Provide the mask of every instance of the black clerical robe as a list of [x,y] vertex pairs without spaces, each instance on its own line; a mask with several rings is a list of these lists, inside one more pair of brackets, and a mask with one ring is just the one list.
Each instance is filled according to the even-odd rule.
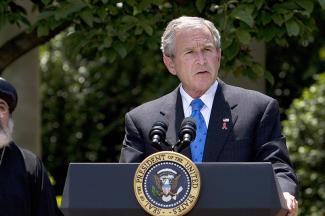
[[63,215],[57,207],[55,196],[49,180],[47,172],[40,159],[36,155],[29,151],[19,147],[13,142],[4,148],[0,149],[0,157],[3,150],[4,152],[3,158],[0,167],[0,216],[46,216]]

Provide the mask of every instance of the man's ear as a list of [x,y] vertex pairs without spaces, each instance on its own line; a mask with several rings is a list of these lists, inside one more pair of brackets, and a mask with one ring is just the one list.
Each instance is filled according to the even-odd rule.
[[168,70],[171,74],[176,75],[176,72],[175,65],[172,58],[165,55],[163,55],[163,59],[164,63]]

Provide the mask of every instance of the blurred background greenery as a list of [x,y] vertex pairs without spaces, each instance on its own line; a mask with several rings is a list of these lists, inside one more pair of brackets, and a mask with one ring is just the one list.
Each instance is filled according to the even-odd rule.
[[[0,47],[0,72],[22,55],[35,47],[40,47],[41,88],[42,104],[41,126],[42,130],[42,159],[54,179],[56,194],[62,194],[67,169],[69,162],[117,162],[124,133],[124,115],[127,111],[144,102],[160,96],[174,89],[178,82],[176,78],[168,74],[162,62],[162,57],[159,48],[161,35],[168,21],[181,15],[200,16],[212,20],[221,32],[222,38],[222,60],[221,77],[230,74],[237,76],[242,75],[252,80],[261,79],[267,80],[265,90],[267,94],[279,100],[284,128],[283,132],[287,137],[289,149],[300,181],[300,215],[325,216],[325,191],[324,162],[325,158],[324,127],[325,122],[324,107],[325,38],[324,19],[325,0],[298,0],[274,1],[258,0],[228,1],[198,0],[194,1],[184,0],[169,1],[165,0],[120,1],[100,0],[31,0],[32,10],[38,13],[37,18],[32,21],[27,17],[28,11],[19,1],[3,0],[0,4],[0,30],[6,25],[17,25],[25,35],[21,35],[28,46],[18,46],[14,43],[17,37],[13,38]],[[255,41],[265,44],[266,50],[265,64],[261,64],[253,58],[250,44]],[[8,51],[8,47],[16,50],[12,53]]]
[[287,112],[287,119],[283,123],[284,127],[284,131],[283,131],[287,138],[287,143],[291,156],[292,161],[295,163],[297,175],[299,176],[300,186],[301,207],[301,215],[324,215],[325,185],[325,174],[324,170],[325,158],[325,111],[324,107],[325,101],[325,72],[316,76],[316,82],[308,88],[304,89],[301,97],[294,100]]

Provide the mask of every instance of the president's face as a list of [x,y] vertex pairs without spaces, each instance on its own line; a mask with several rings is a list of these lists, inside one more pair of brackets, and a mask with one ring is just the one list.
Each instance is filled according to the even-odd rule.
[[213,84],[217,77],[219,68],[220,66],[221,50],[215,47],[214,41],[211,33],[207,27],[205,26],[199,28],[178,30],[176,34],[175,57],[170,57],[164,56],[164,62],[170,73],[177,76],[180,80],[185,91],[193,98],[197,98],[204,94],[207,89]]

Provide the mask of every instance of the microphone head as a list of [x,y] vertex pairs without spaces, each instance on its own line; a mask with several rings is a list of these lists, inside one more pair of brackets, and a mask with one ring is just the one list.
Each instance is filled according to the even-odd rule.
[[182,141],[185,135],[187,134],[191,136],[191,141],[195,139],[196,135],[196,123],[193,117],[188,117],[184,119],[181,124],[181,128],[179,133],[179,137]]
[[162,149],[161,147],[161,143],[165,143],[166,133],[168,127],[167,123],[166,123],[162,121],[158,121],[154,123],[149,133],[149,137],[154,147],[155,147],[160,150]]
[[187,117],[182,121],[180,129],[179,134],[178,133],[179,140],[177,143],[177,144],[174,149],[178,152],[180,152],[184,149],[195,139],[196,135],[196,123],[193,117]]
[[158,135],[162,136],[163,137],[160,137],[164,139],[166,135],[166,133],[168,126],[165,122],[159,121],[158,121],[154,123],[149,133],[150,140],[151,139],[152,139],[154,135]]
[[185,126],[193,127],[193,128],[196,132],[196,123],[194,118],[192,117],[187,117],[185,118],[184,118],[181,124],[181,129]]
[[154,123],[153,126],[154,128],[154,126],[161,127],[166,131],[167,131],[168,127],[168,123],[163,121],[158,121]]

